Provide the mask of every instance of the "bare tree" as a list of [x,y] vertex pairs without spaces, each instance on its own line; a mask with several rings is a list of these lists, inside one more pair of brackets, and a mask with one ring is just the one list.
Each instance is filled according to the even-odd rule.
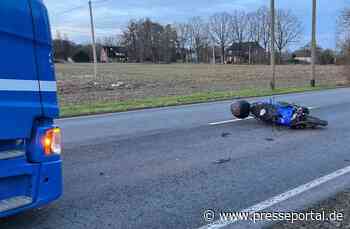
[[137,40],[137,34],[136,34],[138,27],[138,25],[136,21],[129,21],[129,22],[126,29],[123,31],[122,38],[122,44],[127,48],[129,61],[134,62],[135,62],[139,61],[138,57]]
[[271,21],[270,12],[269,8],[268,8],[264,6],[264,7],[259,8],[256,13],[257,13],[257,17],[260,23],[260,44],[264,49],[266,54],[264,58],[265,60],[263,61],[268,61],[269,57],[269,49],[271,38],[271,32],[270,34],[271,28]]
[[134,20],[129,22],[129,24],[127,28],[124,32],[122,37],[123,45],[127,48],[129,60],[135,62],[151,62],[155,63],[164,62],[171,62],[176,60],[176,46],[177,38],[176,31],[169,25],[164,26],[156,22],[154,22],[149,19],[145,19],[136,21]]
[[[270,33],[270,13],[268,7],[262,7],[255,11],[248,13],[242,10],[236,10],[231,15],[225,12],[217,13],[208,18],[208,23],[200,17],[193,17],[186,23],[182,23],[171,25],[162,25],[149,19],[134,20],[130,21],[122,36],[123,45],[127,48],[128,52],[129,60],[138,62],[151,61],[155,63],[160,62],[171,62],[176,61],[180,57],[183,62],[189,59],[193,59],[195,53],[196,62],[208,62],[211,58],[215,59],[216,47],[220,46],[221,58],[221,63],[225,63],[226,49],[231,43],[238,43],[236,52],[236,55],[243,56],[247,58],[245,42],[249,42],[252,48],[259,44],[268,52],[271,40]],[[277,15],[276,30],[276,38],[275,42],[280,54],[291,44],[298,41],[302,34],[302,26],[298,18],[289,11],[279,10]],[[249,47],[249,63],[255,62],[256,58],[263,59],[261,54]],[[116,43],[115,37],[106,37],[102,43],[109,44]],[[350,14],[347,15],[348,21],[350,21]]]
[[232,18],[233,38],[234,42],[238,43],[239,50],[237,51],[241,54],[239,55],[245,55],[241,52],[243,52],[243,42],[247,41],[249,36],[248,27],[248,17],[245,11],[239,10],[237,10],[233,12]]
[[190,33],[190,29],[188,24],[184,23],[178,23],[174,25],[177,33],[177,37],[178,51],[181,57],[183,63],[185,63],[187,59],[187,51],[186,51],[189,45]]
[[233,42],[233,27],[232,16],[225,12],[221,12],[223,13],[217,13],[211,16],[209,20],[209,31],[211,39],[218,45],[220,46],[221,50],[221,63],[224,64],[225,60],[225,50],[228,45]]
[[344,51],[344,44],[346,47],[349,42],[350,44],[350,9],[345,9],[339,17],[337,23],[338,21],[337,36],[337,40],[340,51]]
[[342,17],[343,21],[342,19],[344,25],[349,28],[350,26],[350,9],[345,9],[343,12]]
[[100,39],[99,39],[98,43],[99,43],[105,46],[121,46],[122,39],[120,35],[116,35],[114,36],[107,36],[103,37]]
[[348,81],[350,84],[350,8],[346,8],[339,17],[338,20],[337,42],[337,44],[339,52],[339,57],[337,61],[340,64],[344,64],[345,73]]
[[267,51],[268,51],[271,37],[270,30],[270,23],[271,25],[270,18],[270,10],[266,7],[262,7],[258,9],[256,13],[257,15],[257,19],[259,20],[260,24],[260,43],[263,48]]
[[241,44],[242,43],[247,39],[249,33],[248,30],[248,17],[245,11],[235,10],[232,17],[233,36],[234,41]]
[[247,14],[247,39],[249,43],[249,64],[253,64],[254,60],[255,62],[256,56],[254,59],[254,54],[252,51],[252,43],[253,45],[258,44],[260,44],[261,41],[263,36],[263,26],[264,26],[261,20],[261,16],[258,11],[254,11],[256,12],[251,12]]
[[299,19],[290,11],[283,10],[279,9],[277,13],[276,28],[276,43],[275,41],[279,54],[280,59],[284,49],[288,47],[291,44],[299,41],[302,35],[303,30],[302,25]]
[[161,44],[160,60],[161,60],[166,63],[176,62],[176,52],[177,34],[176,30],[169,24],[165,26],[161,34]]
[[248,41],[261,43],[260,42],[262,38],[262,25],[260,16],[258,13],[258,11],[254,12],[251,12],[247,14],[247,37]]
[[64,50],[63,45],[63,39],[61,34],[60,31],[56,31],[56,35],[53,41],[54,58],[57,59],[64,59],[63,54]]
[[205,23],[201,17],[195,17],[191,19],[190,18],[188,25],[189,25],[190,37],[190,44],[191,48],[190,52],[192,56],[192,51],[194,50],[196,55],[196,59],[197,63],[201,63],[201,50],[205,45],[207,38],[207,27]]
[[77,45],[72,41],[68,38],[67,34],[64,34],[63,37],[59,31],[58,30],[55,39],[53,40],[53,44],[54,58],[56,59],[63,60],[67,60],[73,56],[74,55],[77,48]]

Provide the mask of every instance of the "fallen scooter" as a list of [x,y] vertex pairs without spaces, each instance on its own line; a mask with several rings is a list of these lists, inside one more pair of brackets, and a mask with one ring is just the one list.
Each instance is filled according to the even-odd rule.
[[245,101],[239,101],[231,104],[231,111],[234,116],[240,119],[245,119],[251,115],[256,119],[269,124],[275,125],[286,126],[290,128],[295,129],[315,128],[320,126],[324,127],[328,126],[328,122],[312,116],[310,115],[310,111],[308,108],[293,104],[282,102],[258,102],[250,104],[249,102]]

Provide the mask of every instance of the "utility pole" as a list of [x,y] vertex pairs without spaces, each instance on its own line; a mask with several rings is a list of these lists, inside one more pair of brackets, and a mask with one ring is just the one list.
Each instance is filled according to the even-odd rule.
[[316,0],[312,0],[313,2],[312,22],[312,39],[311,46],[312,58],[311,62],[312,68],[312,78],[310,84],[311,82],[311,87],[315,87],[316,85],[316,65],[315,67],[317,55],[316,51],[317,45],[316,37],[317,17],[317,4]]
[[212,64],[214,64],[215,66],[216,62],[215,48],[215,44],[213,44],[212,51],[212,59],[213,57]]
[[91,27],[92,43],[93,54],[94,68],[94,80],[97,80],[97,76],[98,72],[97,67],[97,59],[96,46],[95,35],[94,20],[93,15],[92,4],[91,0],[89,0],[90,18]]
[[271,0],[271,4],[270,8],[271,14],[271,43],[270,45],[271,59],[270,61],[272,69],[272,80],[270,85],[272,90],[275,90],[276,86],[276,74],[275,55],[275,0]]

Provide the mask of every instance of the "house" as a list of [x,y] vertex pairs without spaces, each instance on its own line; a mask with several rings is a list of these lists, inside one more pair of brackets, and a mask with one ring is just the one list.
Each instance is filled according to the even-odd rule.
[[128,61],[127,49],[125,47],[111,46],[103,46],[101,50],[100,57],[101,62],[104,63],[108,63],[115,62],[124,63]]
[[221,63],[222,59],[221,61],[221,48],[218,46],[214,46],[216,47],[209,47],[207,52],[208,58],[208,62],[213,64],[216,63],[214,64],[218,63]]
[[[305,64],[311,64],[312,60],[312,56],[311,45],[310,43],[306,45],[297,50],[293,53],[293,59],[294,63]],[[334,51],[327,49],[323,50],[320,46],[316,46],[316,64],[334,64],[335,60]]]
[[311,51],[311,50],[307,48],[303,48],[299,50],[298,50],[293,53],[293,59],[295,63],[303,63],[310,64],[312,62]]
[[265,59],[267,54],[264,48],[262,48],[258,42],[243,42],[241,43],[233,43],[230,47],[226,49],[226,63],[231,64],[252,64],[263,63]]

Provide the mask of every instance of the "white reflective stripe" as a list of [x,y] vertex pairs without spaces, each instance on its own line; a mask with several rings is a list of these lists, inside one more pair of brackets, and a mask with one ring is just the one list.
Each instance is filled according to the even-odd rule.
[[56,81],[40,81],[40,87],[41,91],[46,92],[56,92],[57,90],[57,86]]
[[[39,85],[37,80],[29,80],[9,79],[0,79],[0,91],[26,91],[39,92]],[[57,86],[55,81],[40,81],[40,85],[41,91],[46,92],[56,92],[57,90]]]
[[32,80],[22,80],[4,79],[0,79],[0,91],[39,91],[39,88],[38,81]]

